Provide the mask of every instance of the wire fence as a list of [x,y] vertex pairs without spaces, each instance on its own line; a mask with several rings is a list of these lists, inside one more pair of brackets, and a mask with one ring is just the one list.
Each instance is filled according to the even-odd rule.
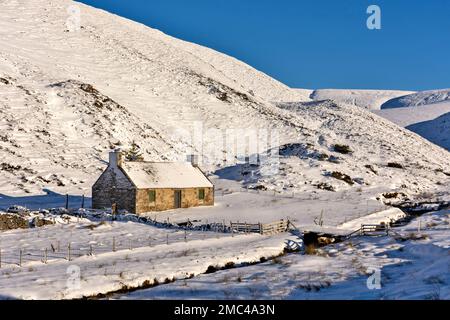
[[201,234],[193,234],[187,231],[182,232],[168,233],[164,237],[156,238],[150,236],[146,237],[119,237],[113,236],[108,239],[103,239],[99,241],[92,241],[80,243],[78,242],[68,242],[54,241],[42,248],[12,248],[4,249],[0,248],[0,267],[17,266],[21,267],[30,262],[38,262],[46,264],[51,261],[60,260],[72,261],[73,259],[85,256],[90,256],[127,250],[131,251],[136,249],[147,248],[163,245],[168,245],[176,243],[187,243],[190,241],[216,239],[227,237],[233,237],[234,234],[205,233]]

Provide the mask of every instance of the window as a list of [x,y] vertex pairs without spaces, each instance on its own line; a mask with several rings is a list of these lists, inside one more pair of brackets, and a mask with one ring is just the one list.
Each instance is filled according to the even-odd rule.
[[155,202],[156,198],[156,191],[154,190],[149,190],[148,193],[149,198],[149,202],[151,203]]
[[205,198],[205,189],[199,189],[198,192],[198,199],[200,200],[204,200]]

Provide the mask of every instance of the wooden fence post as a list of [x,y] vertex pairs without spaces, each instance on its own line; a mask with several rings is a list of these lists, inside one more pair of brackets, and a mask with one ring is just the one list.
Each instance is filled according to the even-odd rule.
[[67,260],[70,261],[71,261],[71,246],[70,241],[68,245]]
[[23,254],[22,249],[20,249],[19,252],[19,265],[21,268],[22,264],[22,252]]
[[262,225],[259,221],[258,225],[259,223],[259,233],[262,235],[263,234],[263,230]]
[[170,235],[166,234],[166,244],[169,245],[169,236]]
[[44,263],[47,264],[48,254],[47,248],[45,248],[44,251]]
[[184,241],[187,242],[187,233],[185,229],[184,234]]
[[232,224],[230,221],[230,225],[231,233],[232,237],[234,237],[234,229]]
[[115,237],[113,237],[112,246],[113,253],[114,252],[116,252],[116,244]]
[[84,209],[85,201],[85,196],[83,193],[82,198],[81,208]]
[[66,194],[65,207],[67,210],[69,206],[69,196],[70,195]]

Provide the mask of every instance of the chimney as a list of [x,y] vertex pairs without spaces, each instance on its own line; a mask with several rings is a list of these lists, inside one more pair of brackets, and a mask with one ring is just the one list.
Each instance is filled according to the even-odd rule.
[[198,167],[199,165],[199,159],[198,155],[188,155],[187,157],[187,161],[190,162],[193,167]]
[[115,150],[109,153],[109,166],[112,167],[121,167],[123,162],[123,155],[121,150],[119,149],[115,149]]

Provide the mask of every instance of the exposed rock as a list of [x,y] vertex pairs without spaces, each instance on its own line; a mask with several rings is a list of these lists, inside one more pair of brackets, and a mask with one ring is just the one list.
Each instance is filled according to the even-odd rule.
[[24,229],[29,227],[29,224],[28,219],[17,214],[5,213],[4,214],[0,214],[0,230],[8,230],[17,229],[21,228]]

